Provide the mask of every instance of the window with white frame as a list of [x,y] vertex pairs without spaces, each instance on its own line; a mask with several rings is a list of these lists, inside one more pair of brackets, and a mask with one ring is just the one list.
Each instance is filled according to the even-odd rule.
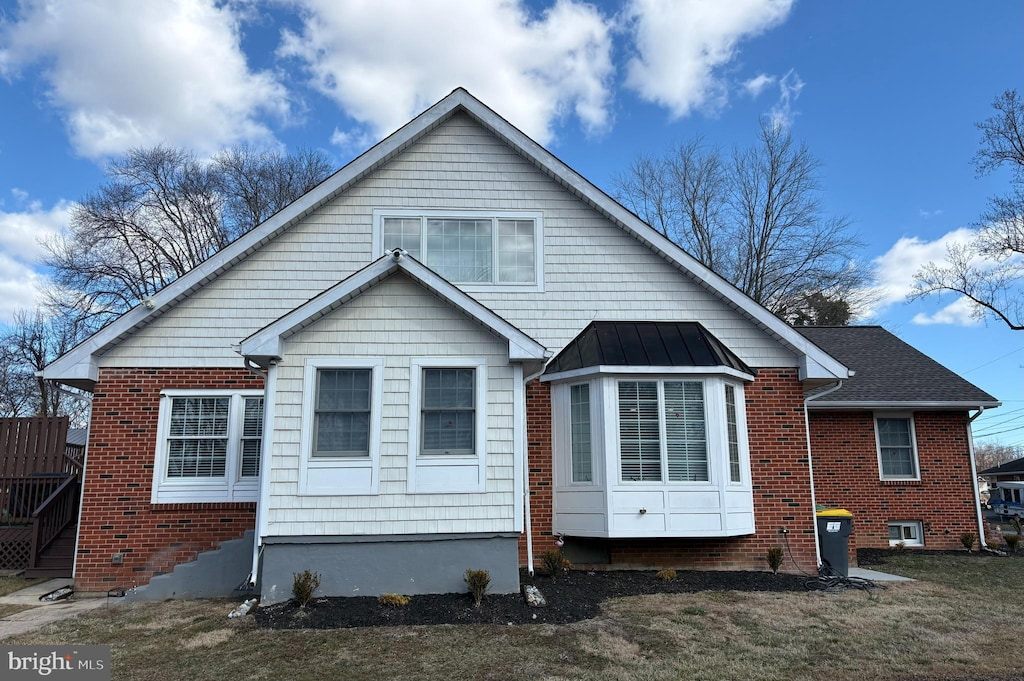
[[426,455],[474,455],[476,438],[475,391],[475,368],[424,368],[422,378],[421,415],[421,454]]
[[575,483],[588,482],[593,482],[593,462],[590,401],[590,385],[585,383],[570,386],[570,439],[571,461],[571,482]]
[[156,503],[239,501],[255,500],[257,496],[263,433],[263,397],[260,391],[190,390],[165,391],[162,395],[158,423],[158,441],[155,459],[152,501]]
[[876,414],[875,425],[880,475],[881,480],[919,480],[919,469],[913,420],[910,415],[896,414]]
[[484,214],[457,212],[448,213],[432,211],[417,214],[399,210],[398,214],[379,214],[380,243],[383,251],[400,248],[451,282],[464,285],[538,285],[540,281],[542,239],[539,213],[517,213]]
[[731,483],[742,483],[742,475],[740,449],[740,433],[736,400],[736,387],[730,384],[725,384],[726,423],[727,429],[727,442],[729,453],[729,478]]
[[622,482],[663,482],[666,470],[668,482],[709,482],[708,454],[703,381],[654,380],[618,381],[618,410],[620,469]]
[[370,452],[371,390],[371,368],[319,368],[316,373],[316,397],[314,409],[314,433],[312,457],[368,457]]
[[888,534],[890,546],[902,545],[909,546],[924,546],[923,540],[922,525],[920,521],[898,521],[888,523]]

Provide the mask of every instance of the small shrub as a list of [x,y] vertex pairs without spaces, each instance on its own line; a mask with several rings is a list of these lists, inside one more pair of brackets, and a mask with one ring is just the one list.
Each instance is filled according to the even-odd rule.
[[381,605],[388,606],[400,607],[408,605],[410,601],[409,597],[403,595],[392,593],[386,593],[379,596],[378,601]]
[[468,585],[469,590],[473,597],[475,606],[479,607],[490,586],[490,576],[488,570],[480,570],[466,569],[464,579]]
[[542,563],[546,571],[553,580],[564,572],[571,568],[571,562],[566,559],[560,550],[550,550],[544,552],[541,556]]
[[1016,534],[1020,537],[1024,532],[1024,524],[1019,516],[1013,516],[1010,521],[1011,526]]
[[306,570],[300,573],[293,573],[293,586],[292,593],[299,606],[303,608],[313,600],[314,594],[320,585],[320,574]]
[[670,581],[674,580],[677,576],[676,570],[670,568],[661,570],[655,574],[656,579],[663,581]]
[[977,535],[972,532],[964,532],[960,537],[961,543],[968,552],[972,551],[973,547],[977,540]]
[[990,538],[986,538],[986,544],[988,548],[994,551],[998,551],[1000,548],[1000,542],[996,539]]
[[895,544],[891,546],[891,550],[899,552],[899,551],[903,551],[906,547],[906,541],[900,541]]
[[782,547],[776,546],[768,549],[766,556],[767,563],[773,574],[777,574],[783,563],[784,559],[784,553]]
[[1010,553],[1016,553],[1019,543],[1020,545],[1021,535],[1019,534],[1010,534],[1008,533],[1004,535],[1004,540],[1008,547]]

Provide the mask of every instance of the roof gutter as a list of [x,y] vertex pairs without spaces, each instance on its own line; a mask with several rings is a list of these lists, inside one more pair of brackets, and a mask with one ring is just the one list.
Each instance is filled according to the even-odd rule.
[[805,430],[808,464],[809,478],[811,490],[811,501],[812,525],[814,529],[814,539],[816,558],[816,567],[820,569],[822,565],[820,542],[816,512],[817,508],[812,456],[811,437],[809,419],[809,404],[812,400],[831,393],[841,388],[844,380],[838,380],[835,385],[820,392],[804,399],[804,408]]

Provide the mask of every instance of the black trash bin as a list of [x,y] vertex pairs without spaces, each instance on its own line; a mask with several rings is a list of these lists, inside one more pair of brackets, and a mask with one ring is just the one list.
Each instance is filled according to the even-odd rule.
[[848,539],[852,532],[852,513],[844,509],[827,509],[816,512],[820,549],[823,566],[830,570],[825,574],[837,574],[848,578],[849,567],[848,552]]

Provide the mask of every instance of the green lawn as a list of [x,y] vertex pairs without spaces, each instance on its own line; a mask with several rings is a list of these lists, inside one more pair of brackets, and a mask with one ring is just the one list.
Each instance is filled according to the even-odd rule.
[[309,631],[269,631],[256,628],[252,619],[228,620],[225,616],[234,602],[212,601],[171,602],[104,608],[5,643],[111,643],[115,679],[343,679],[347,681],[483,679],[550,681],[566,679],[668,681],[682,679],[895,679],[1016,678],[1021,671],[1017,652],[1024,634],[1019,588],[1024,582],[1024,559],[965,556],[922,556],[906,551],[881,568],[922,580],[872,592],[852,591],[840,594],[707,592],[698,594],[631,597],[608,602],[600,618],[565,626],[449,626]]

